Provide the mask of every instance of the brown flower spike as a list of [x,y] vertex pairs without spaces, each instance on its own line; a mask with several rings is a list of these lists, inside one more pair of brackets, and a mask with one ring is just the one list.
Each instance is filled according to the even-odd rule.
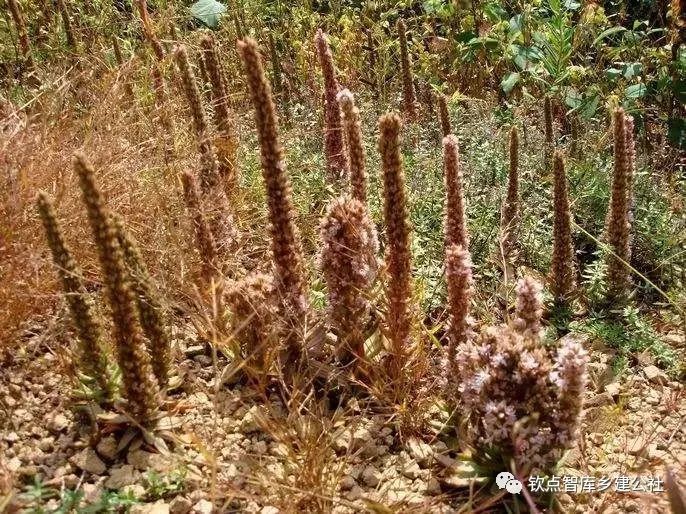
[[437,94],[437,98],[439,117],[443,138],[452,133],[449,111],[448,112],[447,97],[443,94]]
[[512,253],[517,237],[519,217],[519,187],[518,164],[519,135],[515,125],[510,129],[509,140],[509,162],[507,194],[502,206],[501,215],[501,240],[505,257],[507,257]]
[[553,147],[554,136],[552,102],[550,97],[546,96],[544,99],[544,134],[545,138],[544,143],[544,170],[546,173],[550,170],[554,148]]
[[152,371],[150,357],[146,349],[145,340],[139,322],[136,310],[136,301],[127,272],[122,250],[118,243],[116,230],[101,195],[94,182],[94,170],[83,154],[76,154],[74,161],[74,167],[79,177],[83,200],[87,210],[89,221],[97,248],[113,319],[114,333],[118,354],[118,362],[122,372],[124,389],[129,411],[134,420],[144,425],[150,424],[158,408],[159,388]]
[[384,192],[384,219],[386,226],[387,247],[386,254],[386,267],[388,276],[387,293],[388,308],[386,318],[386,323],[391,346],[390,371],[393,376],[398,377],[408,348],[411,325],[411,262],[410,229],[405,184],[405,180],[400,151],[399,136],[401,125],[400,117],[395,113],[389,113],[382,116],[379,121],[380,134],[379,143],[379,151],[381,155]]
[[522,336],[527,341],[537,342],[540,338],[542,330],[541,325],[541,321],[543,312],[542,295],[542,286],[534,279],[528,276],[519,280],[516,287],[516,297],[515,317],[512,323],[514,330]]
[[[270,86],[265,75],[257,43],[248,37],[238,43],[238,50],[244,66],[249,92],[253,103],[260,147],[262,169],[265,185],[269,212],[272,256],[274,266],[276,286],[280,296],[282,313],[289,319],[296,329],[302,329],[309,306],[305,274],[305,267],[299,233],[295,224],[295,210],[292,203],[292,188],[286,169],[283,149],[279,141],[276,109],[273,100]],[[287,343],[289,353],[293,356],[301,355],[302,350],[296,346],[297,338],[290,337]]]
[[343,89],[338,94],[337,99],[340,105],[343,116],[343,121],[346,137],[350,169],[350,185],[352,197],[356,199],[364,205],[367,203],[367,178],[365,166],[365,156],[359,110],[355,105],[353,94],[347,89]]
[[344,148],[340,109],[336,99],[339,89],[339,85],[336,77],[333,59],[326,36],[321,29],[318,29],[315,36],[315,42],[324,80],[325,135],[325,151],[327,167],[327,175],[330,179],[337,180],[344,178],[347,174],[348,165]]
[[218,270],[217,249],[208,223],[203,211],[200,201],[197,182],[193,173],[189,171],[185,171],[181,176],[185,205],[192,222],[196,247],[201,259],[203,266],[202,271],[202,275],[205,282],[209,283]]
[[551,283],[551,290],[556,304],[563,305],[567,303],[575,288],[575,263],[573,243],[571,235],[571,215],[567,189],[567,183],[564,159],[560,152],[556,151],[554,155],[554,197],[553,208],[554,214],[552,262],[550,275]]
[[111,402],[115,396],[115,382],[108,367],[108,354],[102,332],[102,327],[96,312],[94,302],[88,294],[81,278],[82,274],[71,253],[67,246],[58,224],[52,203],[45,192],[40,192],[37,198],[37,208],[45,230],[46,236],[70,311],[74,325],[77,331],[80,344],[80,362],[83,366],[85,374],[93,378],[100,388],[106,401]]
[[459,347],[468,340],[470,333],[468,319],[470,303],[472,292],[472,265],[470,253],[461,246],[454,244],[446,247],[445,267],[448,295],[448,308],[449,312],[448,329],[448,361],[452,370],[456,371],[455,357]]
[[467,249],[469,244],[469,239],[466,226],[465,203],[463,189],[463,177],[459,160],[459,144],[456,136],[450,134],[443,139],[444,179],[447,199],[446,203],[445,224],[445,247],[455,244]]
[[403,110],[409,120],[415,120],[417,112],[417,102],[414,88],[411,63],[407,44],[406,25],[404,20],[400,19],[397,24],[397,31],[400,49],[400,58],[402,70],[403,90]]

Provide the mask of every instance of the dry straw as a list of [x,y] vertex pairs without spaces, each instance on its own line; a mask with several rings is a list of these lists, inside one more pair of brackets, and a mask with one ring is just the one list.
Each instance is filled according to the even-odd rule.
[[204,61],[211,86],[212,102],[215,123],[218,133],[215,142],[218,160],[218,171],[223,183],[227,198],[232,198],[237,191],[239,178],[236,153],[238,148],[235,119],[229,105],[229,101],[222,73],[218,54],[214,40],[211,36],[205,36],[202,41]]
[[365,164],[365,156],[359,109],[356,107],[353,94],[347,89],[344,89],[338,93],[337,99],[340,105],[343,116],[343,121],[346,138],[350,171],[350,187],[352,197],[356,199],[364,205],[367,203],[367,178]]
[[470,335],[468,317],[471,297],[473,292],[472,263],[470,254],[464,247],[454,244],[446,247],[445,268],[448,296],[448,308],[449,316],[447,333],[448,337],[448,361],[452,371],[456,371],[456,364],[455,357],[461,345],[467,342]]
[[457,137],[451,134],[443,138],[444,179],[447,199],[446,203],[445,224],[445,247],[455,244],[468,249],[469,239],[466,224],[464,192],[463,191],[463,177],[459,159],[459,145]]
[[573,243],[571,233],[571,214],[567,188],[567,182],[564,159],[560,152],[556,151],[554,155],[554,191],[553,210],[554,214],[553,237],[553,249],[550,276],[552,293],[556,303],[562,305],[567,304],[575,288],[575,263]]
[[376,233],[365,206],[356,199],[345,196],[332,201],[320,225],[320,234],[322,245],[319,262],[327,286],[328,294],[329,320],[338,339],[337,346],[339,360],[346,365],[364,358],[364,346],[367,324],[369,320],[370,304],[369,298],[373,282],[377,272],[376,255],[378,248]]
[[62,283],[62,287],[77,331],[80,344],[79,361],[87,375],[93,378],[102,392],[105,399],[111,402],[115,396],[115,383],[108,367],[108,352],[103,336],[101,323],[97,314],[95,304],[87,292],[82,280],[82,273],[72,256],[58,225],[53,206],[46,193],[40,192],[37,198],[37,207],[46,235],[56,269]]
[[452,133],[450,118],[447,101],[447,97],[443,93],[438,93],[436,96],[437,100],[439,117],[442,133],[443,137],[447,136]]
[[621,302],[625,301],[629,291],[630,283],[630,271],[628,266],[631,256],[630,240],[631,226],[629,218],[629,201],[631,194],[633,155],[633,135],[627,131],[627,118],[622,108],[618,108],[613,114],[614,132],[614,169],[609,209],[606,224],[606,241],[615,255],[608,253],[606,257],[608,269],[608,301]]
[[83,154],[77,154],[74,160],[74,167],[79,177],[83,200],[87,210],[89,221],[97,248],[113,320],[114,333],[118,355],[118,361],[122,374],[125,396],[128,401],[128,410],[135,421],[145,425],[150,425],[158,408],[159,388],[152,371],[151,362],[137,315],[135,295],[128,276],[122,250],[118,243],[117,232],[101,195],[94,182],[94,170]]
[[181,176],[185,204],[192,223],[196,247],[202,262],[202,275],[204,280],[209,283],[218,270],[217,249],[208,223],[202,208],[196,179],[194,174],[189,171],[185,171]]
[[[257,43],[248,37],[238,43],[238,50],[244,66],[249,92],[253,103],[261,156],[261,162],[269,212],[272,255],[277,289],[280,297],[282,312],[289,319],[296,329],[303,329],[309,304],[307,294],[304,262],[299,233],[295,224],[295,211],[292,201],[292,188],[286,169],[283,150],[278,137],[278,121],[270,86],[265,75]],[[292,336],[287,342],[287,352],[295,357],[301,354],[302,349],[297,347],[297,340]]]
[[113,222],[117,235],[118,244],[122,250],[128,271],[131,285],[136,297],[139,317],[142,328],[148,340],[148,349],[152,359],[152,368],[159,385],[163,390],[168,385],[171,360],[171,340],[169,331],[166,325],[164,310],[161,301],[135,241],[126,230],[121,219],[117,215],[112,215]]
[[387,247],[386,252],[386,267],[388,276],[387,295],[388,304],[386,322],[390,344],[390,372],[394,377],[398,377],[408,350],[411,325],[411,263],[410,230],[404,175],[400,150],[399,136],[401,125],[400,117],[394,113],[382,115],[379,121],[380,134],[379,143],[379,151],[381,155],[384,192],[384,219],[386,226]]
[[400,58],[402,70],[403,90],[403,110],[408,120],[412,120],[416,118],[417,103],[414,89],[412,69],[407,43],[406,26],[404,20],[400,19],[397,24],[397,31],[400,49]]
[[339,85],[336,77],[333,59],[326,36],[321,29],[318,29],[315,36],[315,42],[324,80],[325,135],[325,152],[327,168],[327,175],[330,179],[338,180],[346,176],[348,168],[344,146],[340,110],[336,97],[339,90]]

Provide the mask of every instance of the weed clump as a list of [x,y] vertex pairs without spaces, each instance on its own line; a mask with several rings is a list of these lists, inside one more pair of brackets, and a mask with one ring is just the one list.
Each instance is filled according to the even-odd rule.
[[145,341],[139,322],[136,310],[136,300],[126,268],[123,252],[118,242],[117,231],[113,224],[111,216],[94,181],[94,170],[83,154],[77,154],[74,160],[74,167],[79,177],[83,200],[87,210],[89,221],[97,248],[112,314],[119,366],[122,372],[124,390],[130,414],[135,421],[143,425],[150,425],[157,411],[159,399],[159,388],[152,371],[150,355],[147,353]]
[[348,165],[344,148],[343,134],[340,109],[337,100],[339,85],[336,77],[333,59],[326,36],[322,30],[318,29],[315,36],[315,42],[324,80],[325,89],[324,94],[325,120],[325,152],[327,168],[327,175],[330,179],[337,180],[346,176],[348,169]]
[[364,359],[364,344],[370,309],[369,295],[377,270],[376,255],[378,251],[378,245],[376,233],[365,206],[356,199],[344,196],[333,201],[329,207],[320,225],[320,235],[322,242],[319,263],[327,285],[328,294],[329,318],[338,340],[337,347],[338,358],[345,365]]

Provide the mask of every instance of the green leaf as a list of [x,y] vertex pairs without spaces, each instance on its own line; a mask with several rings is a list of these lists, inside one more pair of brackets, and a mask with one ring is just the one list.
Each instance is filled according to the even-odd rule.
[[501,86],[506,95],[510,93],[515,86],[520,80],[520,74],[516,72],[512,72],[501,81]]
[[226,10],[226,6],[215,0],[199,0],[188,8],[189,9],[193,17],[201,22],[208,27],[213,29],[218,27],[221,16]]
[[686,118],[670,118],[668,121],[668,139],[672,145],[683,150],[686,150]]
[[629,63],[624,66],[622,73],[625,78],[629,79],[636,76],[641,75],[642,71],[643,71],[643,67],[641,63],[636,62],[634,63]]
[[679,78],[673,82],[672,86],[675,97],[681,104],[686,103],[686,79],[682,78]]
[[573,110],[578,109],[582,106],[583,102],[583,96],[577,91],[571,88],[567,93],[565,100],[565,104]]
[[612,27],[604,31],[593,41],[592,46],[594,46],[607,37],[614,34],[621,32],[626,31],[626,28],[619,26],[615,26],[617,27]]
[[605,70],[604,71],[607,78],[611,80],[615,80],[622,75],[622,71],[616,68],[609,68]]
[[645,84],[639,83],[641,84],[635,84],[627,87],[625,91],[625,95],[627,99],[635,99],[640,98],[644,96],[646,92],[646,88]]

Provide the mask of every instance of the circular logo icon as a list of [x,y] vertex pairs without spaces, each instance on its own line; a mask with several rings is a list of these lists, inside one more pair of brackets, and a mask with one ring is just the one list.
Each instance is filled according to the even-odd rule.
[[514,494],[519,494],[522,490],[522,483],[518,480],[516,480],[512,479],[514,480],[509,480],[506,485],[506,489],[509,493]]
[[508,482],[515,479],[514,478],[514,477],[511,473],[504,471],[498,474],[496,478],[496,482],[497,486],[501,489],[505,488]]

